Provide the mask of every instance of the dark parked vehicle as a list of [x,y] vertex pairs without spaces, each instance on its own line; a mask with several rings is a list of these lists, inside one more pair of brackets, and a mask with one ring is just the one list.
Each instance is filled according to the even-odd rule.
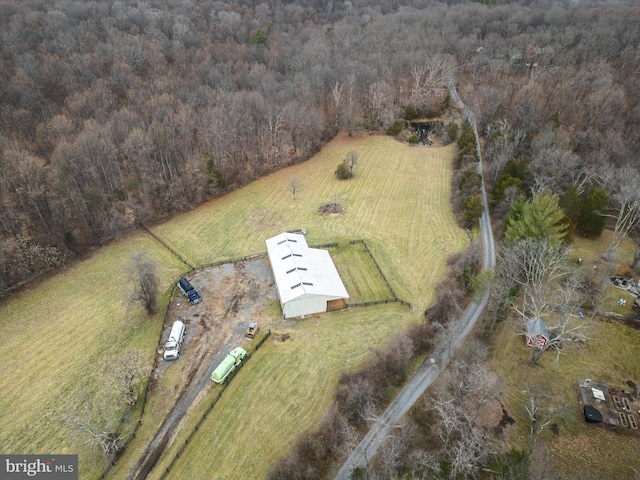
[[182,278],[177,285],[180,290],[189,300],[190,304],[194,305],[195,304],[199,303],[202,299],[194,285],[191,284],[186,278]]

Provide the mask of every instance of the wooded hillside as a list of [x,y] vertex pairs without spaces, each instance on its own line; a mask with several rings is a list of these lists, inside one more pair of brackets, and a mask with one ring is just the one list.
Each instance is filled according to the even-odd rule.
[[137,222],[150,222],[185,210],[271,170],[305,158],[340,129],[378,130],[407,115],[437,113],[444,93],[441,73],[455,65],[455,80],[465,101],[477,114],[481,129],[490,138],[504,122],[523,139],[512,152],[494,151],[496,173],[510,157],[527,155],[533,138],[551,124],[556,130],[545,138],[559,153],[552,156],[562,162],[564,151],[583,168],[630,164],[637,169],[640,143],[640,9],[631,2],[578,7],[514,4],[491,7],[476,3],[365,1],[234,2],[165,0],[130,3],[61,0],[54,3],[38,1],[0,3],[0,169],[0,290],[131,229]]

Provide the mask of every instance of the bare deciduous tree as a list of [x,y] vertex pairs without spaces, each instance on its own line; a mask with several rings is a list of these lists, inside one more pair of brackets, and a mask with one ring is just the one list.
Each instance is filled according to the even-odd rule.
[[140,302],[149,316],[157,312],[158,292],[159,287],[158,284],[157,267],[154,261],[149,258],[145,253],[138,253],[131,258],[128,268],[130,277],[134,290],[130,298],[131,302]]
[[501,274],[506,276],[520,289],[521,297],[512,303],[521,320],[521,335],[527,335],[527,320],[541,318],[548,322],[550,337],[544,346],[534,345],[531,361],[535,365],[544,352],[553,348],[557,353],[556,362],[564,349],[570,344],[587,341],[589,321],[577,315],[584,300],[582,287],[584,283],[583,272],[579,270],[571,270],[567,268],[567,248],[563,246],[553,246],[543,241],[524,240],[506,245],[501,255],[503,260]]
[[612,168],[607,168],[602,172],[601,179],[603,186],[610,196],[612,205],[612,212],[610,216],[615,220],[615,224],[610,244],[605,255],[608,260],[611,260],[613,254],[632,229],[640,224],[640,191],[637,186],[640,185],[640,173],[634,168],[630,166],[624,166],[618,169]]
[[383,126],[384,122],[390,119],[389,111],[391,107],[393,89],[387,82],[379,81],[372,84],[369,88],[368,97],[371,125],[376,128]]
[[149,362],[141,352],[136,350],[128,350],[128,351],[110,358],[104,361],[101,374],[103,381],[111,384],[117,391],[125,403],[129,406],[135,406],[140,392],[139,389],[141,382],[150,372],[150,367]]
[[129,429],[125,428],[124,418],[126,410],[126,406],[118,402],[114,395],[104,394],[87,394],[75,413],[67,417],[67,422],[81,444],[87,444],[99,448],[105,460],[109,461],[116,455],[124,441],[130,433]]
[[518,286],[523,296],[522,305],[527,314],[539,316],[547,312],[549,305],[545,298],[549,285],[567,274],[566,264],[567,260],[567,248],[563,245],[554,246],[545,241],[525,239],[515,242],[511,242],[505,245],[500,255],[502,261],[499,267],[499,275],[507,279],[514,285]]
[[482,364],[482,359],[478,358],[474,361],[457,361],[452,364],[445,377],[447,388],[437,397],[432,400],[431,407],[436,414],[439,421],[433,425],[434,431],[443,441],[439,451],[440,460],[448,462],[451,466],[451,478],[470,478],[474,477],[476,469],[493,450],[493,446],[489,440],[485,427],[480,423],[479,412],[483,404],[495,396],[495,390],[489,374]]
[[532,454],[535,448],[539,435],[551,422],[554,416],[554,412],[551,410],[541,406],[541,396],[530,388],[527,402],[524,407],[529,421],[529,454]]
[[409,472],[413,476],[409,478],[439,478],[442,473],[441,463],[437,454],[433,452],[424,450],[412,450],[409,455]]
[[296,196],[299,191],[301,187],[301,183],[300,182],[296,176],[292,176],[289,181],[288,187],[292,195],[294,200],[296,200]]
[[629,232],[629,236],[633,241],[635,246],[633,258],[631,263],[629,264],[630,268],[635,269],[640,261],[640,228],[637,226]]
[[595,172],[585,164],[584,160],[573,151],[569,140],[548,125],[541,134],[539,139],[533,144],[534,152],[531,157],[530,170],[533,175],[533,192],[541,192],[547,189],[559,195],[566,191],[570,186],[574,186],[577,193],[581,195],[591,186],[595,176]]
[[385,440],[381,446],[380,455],[384,471],[384,478],[401,478],[400,474],[406,470],[412,443],[416,434],[416,428],[414,424],[405,420],[394,427],[393,431]]
[[413,83],[411,91],[411,98],[414,105],[418,106],[426,104],[430,96],[444,91],[449,81],[452,77],[455,66],[455,60],[449,55],[436,55],[428,58],[424,65],[414,65],[411,71],[411,75],[413,78]]
[[337,80],[332,89],[335,111],[335,122],[334,126],[336,130],[340,128],[341,122],[341,115],[343,102],[342,95],[344,84],[340,84]]
[[281,147],[283,132],[285,125],[285,115],[284,108],[271,105],[268,106],[266,114],[266,120],[264,128],[268,135],[268,146],[266,149],[266,155],[269,161],[274,162],[281,156]]
[[129,350],[120,354],[106,358],[94,369],[90,379],[98,388],[94,391],[86,390],[74,411],[67,414],[67,424],[74,433],[79,443],[91,445],[99,450],[106,461],[110,461],[120,450],[124,442],[134,429],[130,417],[135,409],[143,379],[147,377],[151,368],[141,351]]
[[346,119],[348,135],[352,137],[353,131],[353,119],[355,112],[355,104],[356,100],[355,98],[356,76],[353,74],[349,74],[346,79],[347,91],[347,100]]
[[[548,341],[542,348],[538,345],[533,347],[531,362],[535,365],[546,350],[555,350],[557,363],[561,354],[571,345],[582,343],[588,340],[591,321],[596,312],[593,308],[586,318],[581,307],[584,297],[581,288],[582,283],[576,275],[571,275],[556,283],[555,288],[550,286],[548,293],[538,305],[544,308],[548,313],[545,317],[550,334]],[[526,318],[524,312],[515,307],[522,319],[522,335],[526,335]]]
[[359,157],[359,153],[355,151],[351,150],[347,154],[345,158],[345,163],[349,171],[350,177],[354,176],[357,169]]
[[376,411],[376,406],[379,401],[379,392],[377,392],[374,384],[363,374],[355,374],[350,378],[348,382],[343,382],[339,385],[335,396],[338,407],[340,411],[351,425],[360,426],[372,417],[372,413]]

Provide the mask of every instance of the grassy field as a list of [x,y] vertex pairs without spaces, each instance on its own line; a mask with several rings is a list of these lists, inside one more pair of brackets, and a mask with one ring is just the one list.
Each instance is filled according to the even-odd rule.
[[[297,433],[307,431],[315,425],[331,403],[333,390],[340,371],[357,366],[367,357],[370,347],[379,345],[396,331],[406,329],[414,320],[403,307],[395,304],[362,308],[334,313],[321,318],[295,322],[282,321],[273,328],[274,332],[291,334],[291,338],[283,343],[276,343],[270,339],[239,372],[173,467],[168,478],[183,479],[265,478],[274,461],[288,452]],[[158,478],[167,466],[201,414],[191,416],[191,422],[186,424],[181,435],[164,456],[150,478]],[[294,365],[306,367],[294,369]],[[210,403],[206,398],[202,405]]]
[[352,245],[342,245],[337,248],[331,248],[330,253],[342,280],[350,295],[349,302],[352,304],[386,299],[391,297],[391,293],[382,276],[376,267],[371,257],[362,244],[356,244]]
[[[386,137],[342,138],[335,140],[309,161],[274,173],[226,196],[152,229],[196,265],[265,250],[264,240],[284,230],[304,227],[309,245],[339,241],[340,247],[331,252],[354,302],[387,298],[389,294],[385,284],[361,245],[347,246],[348,240],[364,238],[399,297],[414,304],[413,310],[395,305],[350,310],[323,316],[314,328],[327,328],[326,341],[307,333],[313,322],[290,322],[286,328],[302,329],[297,341],[271,347],[266,345],[234,381],[231,389],[212,413],[217,417],[235,417],[233,429],[228,435],[208,434],[208,428],[218,428],[214,423],[201,431],[206,439],[211,436],[221,457],[232,455],[212,464],[210,450],[191,444],[182,456],[196,479],[201,471],[209,478],[250,477],[261,478],[276,459],[287,453],[295,432],[313,429],[328,406],[340,369],[361,364],[370,348],[417,319],[431,301],[434,287],[446,270],[445,256],[464,248],[468,239],[456,225],[448,203],[453,147],[437,149],[411,148]],[[350,181],[338,181],[332,172],[351,149],[360,154],[357,176]],[[270,369],[276,364],[281,384],[267,374],[257,388],[239,385],[254,366],[261,372],[259,363]],[[260,426],[242,429],[247,413],[230,414],[228,409],[255,408],[255,402],[260,404]],[[131,454],[127,453],[113,472],[112,478],[120,478],[132,466],[140,447],[134,443]],[[339,201],[346,211],[338,216],[323,216],[317,212],[321,203]],[[153,476],[158,474],[168,463],[180,442],[179,438],[163,457]],[[196,413],[209,403],[203,400],[184,424],[190,426],[201,416]],[[294,176],[302,187],[294,199],[287,186]],[[233,388],[247,389],[252,399],[240,401],[233,393]],[[263,438],[278,438],[278,442],[256,442],[255,428],[264,428]],[[309,374],[308,368],[300,370],[299,365],[310,366],[312,372],[327,372],[322,375]],[[181,478],[189,478],[182,467],[177,467]],[[280,317],[279,306],[274,306],[274,320]],[[277,352],[295,351],[281,357]],[[240,462],[234,455],[246,456]]]
[[[526,450],[528,446],[528,424],[524,408],[528,389],[537,389],[548,396],[544,407],[558,412],[553,420],[560,428],[557,436],[548,427],[541,435],[541,441],[555,471],[565,478],[576,478],[589,472],[592,478],[633,478],[633,468],[640,472],[640,443],[638,439],[587,425],[582,418],[581,405],[577,402],[577,379],[590,378],[617,388],[629,388],[625,383],[629,379],[640,385],[640,332],[619,324],[595,319],[591,323],[590,340],[578,350],[562,355],[557,364],[555,352],[546,352],[537,366],[530,365],[531,350],[525,346],[523,337],[516,335],[515,319],[501,326],[494,337],[490,368],[504,377],[503,400],[506,409],[516,422],[509,432],[507,440],[510,446]],[[575,258],[583,258],[584,264],[590,266],[593,261],[600,262],[599,255],[607,249],[610,232],[605,232],[602,238],[593,241],[577,238],[573,244]],[[633,248],[632,242],[625,242],[617,253],[614,269],[631,259]],[[621,294],[607,290],[606,311],[614,311],[617,305],[615,301]],[[628,315],[630,308],[628,303],[625,311]]]
[[[445,257],[465,247],[467,239],[455,222],[449,205],[451,160],[455,147],[433,148],[410,147],[399,143],[389,137],[376,136],[360,138],[341,137],[331,142],[309,161],[274,173],[226,196],[211,202],[152,229],[194,263],[201,264],[238,255],[265,251],[265,239],[289,229],[305,227],[309,245],[364,238],[385,271],[398,296],[423,308],[430,303],[434,284],[446,271]],[[359,154],[358,170],[354,179],[339,182],[334,175],[336,167],[351,149]],[[345,213],[335,216],[322,216],[317,211],[322,203],[335,201],[342,203]],[[301,187],[294,200],[288,186],[294,176]]]
[[[296,332],[290,343],[265,347],[233,383],[242,395],[226,395],[226,400],[250,410],[239,415],[245,420],[261,405],[260,424],[247,430],[234,425],[234,441],[217,433],[203,433],[203,438],[227,439],[240,449],[225,459],[234,476],[245,477],[256,468],[263,472],[277,458],[287,452],[293,432],[313,428],[329,402],[340,369],[361,363],[370,347],[419,318],[432,299],[433,289],[446,270],[445,257],[465,247],[468,239],[456,225],[448,204],[453,148],[411,148],[386,137],[337,138],[311,160],[280,171],[151,229],[194,265],[266,250],[263,240],[286,229],[305,227],[310,244],[365,238],[399,297],[414,304],[413,310],[394,305],[352,310],[323,316],[319,322],[294,323],[287,327]],[[4,393],[0,400],[0,430],[3,434],[3,453],[80,453],[81,478],[95,478],[102,468],[98,454],[76,444],[64,422],[65,414],[87,387],[92,369],[97,360],[133,347],[143,349],[151,360],[156,349],[161,317],[148,321],[139,310],[128,307],[124,267],[132,252],[144,250],[159,262],[164,303],[172,284],[186,268],[148,235],[138,232],[98,251],[88,258],[6,300],[0,307],[0,326],[5,333],[0,349],[2,364],[0,387]],[[357,285],[359,301],[386,297],[385,287],[377,275],[373,281],[371,266],[357,249],[336,250],[337,264],[347,283]],[[147,405],[145,418],[135,440],[112,477],[126,473],[170,407],[161,393],[171,386],[172,372],[170,367]],[[351,149],[361,155],[356,178],[339,182],[332,172]],[[189,462],[194,472],[212,462],[204,447],[192,451]],[[321,203],[339,201],[346,209],[340,216],[322,216],[317,212]],[[261,427],[269,438],[280,439],[265,447],[252,439]],[[287,186],[294,176],[301,186],[295,201]],[[253,460],[236,461],[236,455],[246,455]],[[274,318],[280,317],[278,305],[273,305]]]
[[[166,302],[168,289],[182,268],[179,262],[147,235],[136,234],[98,251],[89,258],[66,269],[55,276],[40,281],[7,300],[0,307],[0,329],[4,332],[0,346],[2,365],[0,376],[0,427],[3,453],[79,453],[83,459],[93,458],[92,451],[80,448],[65,425],[65,416],[83,390],[93,388],[90,381],[92,368],[102,358],[117,354],[131,348],[143,350],[151,362],[157,344],[161,319],[147,320],[141,308],[128,306],[130,290],[127,280],[126,266],[133,252],[145,251],[162,266],[159,272],[165,292],[162,301]],[[99,471],[104,466],[84,461],[83,472],[91,474]]]

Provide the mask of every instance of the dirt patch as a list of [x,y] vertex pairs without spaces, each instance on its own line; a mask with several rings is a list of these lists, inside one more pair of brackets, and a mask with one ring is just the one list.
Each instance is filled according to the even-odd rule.
[[283,334],[277,334],[273,335],[273,339],[274,343],[283,343],[288,340],[290,339],[290,335],[287,333]]
[[273,318],[265,313],[266,306],[277,298],[273,276],[265,256],[256,259],[216,267],[192,273],[187,278],[195,285],[202,297],[202,303],[192,305],[177,291],[172,298],[162,338],[164,342],[174,321],[179,319],[185,323],[186,333],[180,358],[171,362],[162,360],[162,348],[159,348],[158,367],[154,373],[154,383],[159,386],[161,378],[169,368],[176,370],[176,382],[165,390],[157,389],[152,394],[172,396],[174,406],[146,450],[128,476],[129,479],[145,478],[155,465],[161,454],[173,441],[187,412],[192,411],[211,388],[210,374],[229,351],[239,345],[248,350],[252,341],[243,335],[251,321],[258,322],[264,330],[270,328]]
[[320,214],[325,215],[336,215],[344,213],[344,207],[339,203],[335,202],[326,203],[321,205],[318,210]]
[[503,434],[506,427],[515,424],[515,420],[510,416],[502,403],[500,405],[502,411],[502,415],[499,422],[494,428],[494,433],[497,438],[503,438]]

